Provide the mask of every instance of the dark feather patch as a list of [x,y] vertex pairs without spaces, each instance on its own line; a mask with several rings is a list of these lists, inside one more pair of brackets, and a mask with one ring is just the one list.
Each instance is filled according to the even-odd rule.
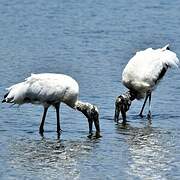
[[162,69],[156,81],[154,82],[156,83],[160,80],[162,79],[166,72],[168,68],[168,65],[166,63],[165,65]]
[[4,99],[8,96],[9,92],[4,95]]
[[9,92],[4,95],[4,100],[3,98],[2,103],[5,103],[6,101],[6,97],[8,96]]
[[2,99],[2,103],[5,103],[6,102],[5,98],[3,101]]
[[31,102],[31,99],[29,97],[25,97],[24,100],[24,102]]

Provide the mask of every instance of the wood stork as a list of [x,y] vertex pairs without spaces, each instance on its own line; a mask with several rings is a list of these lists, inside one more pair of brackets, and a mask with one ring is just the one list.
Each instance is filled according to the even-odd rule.
[[118,122],[120,112],[121,112],[124,125],[126,122],[126,113],[129,109],[131,105],[131,102],[135,99],[139,100],[140,99],[145,98],[142,108],[139,115],[143,117],[142,113],[143,113],[144,108],[148,98],[149,98],[149,109],[147,117],[151,119],[151,106],[150,108],[151,100],[151,96],[152,92],[156,87],[165,74],[168,68],[173,66],[178,67],[179,61],[179,60],[174,52],[170,51],[169,46],[170,45],[166,45],[166,46],[162,48],[156,49],[149,48],[143,51],[137,52],[134,57],[132,57],[128,63],[123,71],[122,76],[122,81],[125,87],[127,87],[129,90],[125,93],[121,95],[116,98],[115,107],[115,113],[114,118],[115,122]]
[[99,115],[97,107],[88,103],[83,102],[78,100],[79,88],[78,83],[74,79],[69,76],[63,74],[43,73],[41,74],[32,74],[30,77],[26,78],[24,82],[19,83],[7,88],[8,92],[6,93],[2,102],[17,104],[21,105],[25,103],[40,104],[44,105],[44,110],[41,123],[39,129],[40,134],[43,135],[44,129],[44,124],[46,115],[48,109],[51,105],[55,107],[56,111],[57,119],[57,130],[58,134],[61,130],[60,125],[60,117],[59,113],[60,103],[62,102],[74,109],[79,111],[83,113],[87,117],[89,125],[89,137],[93,136],[92,129],[93,121],[96,129],[96,137],[100,137]]

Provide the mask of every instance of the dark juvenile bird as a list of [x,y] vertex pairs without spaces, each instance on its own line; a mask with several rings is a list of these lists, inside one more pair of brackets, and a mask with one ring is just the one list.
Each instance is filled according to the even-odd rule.
[[78,100],[79,88],[78,83],[74,79],[69,76],[63,74],[44,73],[40,74],[33,74],[29,77],[23,82],[19,83],[7,88],[8,91],[4,98],[2,102],[11,103],[20,105],[26,103],[38,104],[42,104],[44,108],[42,119],[39,130],[42,135],[44,131],[44,124],[46,116],[47,111],[50,106],[54,106],[56,110],[57,118],[57,132],[59,133],[61,129],[60,126],[60,117],[59,113],[60,103],[64,103],[70,107],[83,113],[87,117],[89,125],[89,136],[92,136],[92,127],[94,122],[96,129],[96,137],[100,137],[99,115],[97,107],[89,103],[85,103]]
[[142,117],[144,108],[148,98],[149,100],[149,105],[148,118],[151,118],[151,106],[150,108],[151,100],[151,96],[152,92],[157,86],[165,74],[168,69],[169,68],[173,66],[178,68],[179,60],[174,52],[170,51],[169,46],[170,45],[166,45],[165,47],[157,49],[148,48],[148,49],[138,52],[130,60],[123,71],[122,76],[122,80],[123,84],[128,90],[127,92],[121,95],[116,98],[115,107],[115,112],[114,119],[117,123],[118,121],[120,112],[121,112],[124,125],[126,122],[126,113],[129,109],[133,100],[137,99],[138,100],[145,98],[144,103],[141,110],[139,115]]

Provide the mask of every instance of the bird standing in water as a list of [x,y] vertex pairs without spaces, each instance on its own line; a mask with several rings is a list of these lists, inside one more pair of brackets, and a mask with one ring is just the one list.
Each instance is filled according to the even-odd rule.
[[179,60],[174,52],[170,51],[169,46],[170,45],[166,45],[166,46],[162,48],[156,49],[149,48],[143,51],[137,52],[135,56],[130,59],[130,60],[123,71],[122,76],[122,81],[124,86],[128,88],[127,92],[121,95],[116,98],[115,107],[115,113],[114,118],[115,122],[118,122],[120,113],[121,111],[123,122],[124,125],[126,122],[126,113],[129,109],[131,105],[131,102],[136,99],[139,100],[145,98],[142,108],[139,115],[143,118],[143,111],[146,103],[149,98],[149,110],[147,115],[150,120],[151,116],[151,99],[152,91],[156,88],[160,81],[166,73],[167,69],[173,66],[178,68]]
[[88,103],[83,102],[78,100],[79,88],[78,83],[74,79],[69,76],[61,74],[45,73],[40,74],[33,74],[29,77],[23,82],[19,83],[7,88],[8,92],[6,93],[2,102],[11,103],[20,105],[26,103],[38,104],[42,104],[44,108],[42,119],[39,130],[40,134],[44,135],[43,134],[44,130],[44,124],[48,108],[51,106],[55,106],[57,117],[57,133],[60,133],[61,130],[60,125],[60,117],[59,113],[60,103],[62,102],[70,107],[83,113],[87,117],[89,125],[89,137],[93,136],[92,129],[93,122],[96,129],[96,137],[100,137],[99,115],[97,107]]

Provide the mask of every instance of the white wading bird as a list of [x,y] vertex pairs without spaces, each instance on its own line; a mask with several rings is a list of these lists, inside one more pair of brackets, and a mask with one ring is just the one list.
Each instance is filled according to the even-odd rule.
[[99,116],[98,110],[96,106],[92,105],[89,103],[85,103],[78,100],[79,91],[79,87],[77,82],[69,76],[61,74],[45,73],[41,74],[33,74],[29,77],[23,82],[19,83],[7,88],[8,92],[4,97],[3,102],[17,104],[21,105],[25,103],[40,104],[44,105],[44,111],[42,119],[40,126],[39,131],[43,136],[44,129],[43,128],[47,111],[51,105],[55,107],[57,116],[57,130],[58,134],[61,130],[60,125],[60,120],[59,113],[60,103],[62,102],[74,109],[79,111],[83,113],[87,117],[89,125],[89,137],[92,136],[92,129],[93,121],[96,128],[96,137],[100,137]]
[[150,108],[151,98],[151,94],[165,74],[168,68],[173,66],[178,67],[179,61],[179,60],[174,52],[170,51],[169,46],[170,45],[166,45],[165,47],[159,49],[155,49],[149,48],[143,51],[137,52],[135,56],[130,59],[130,60],[123,71],[122,76],[122,80],[123,84],[130,90],[125,93],[121,95],[116,98],[115,107],[115,114],[114,118],[115,122],[118,122],[119,117],[119,113],[121,112],[123,120],[123,124],[127,123],[126,122],[126,112],[128,111],[132,101],[135,99],[139,100],[140,99],[145,98],[145,100],[139,115],[142,117],[143,116],[142,114],[147,100],[149,97],[149,105],[148,118],[151,118],[151,112]]

